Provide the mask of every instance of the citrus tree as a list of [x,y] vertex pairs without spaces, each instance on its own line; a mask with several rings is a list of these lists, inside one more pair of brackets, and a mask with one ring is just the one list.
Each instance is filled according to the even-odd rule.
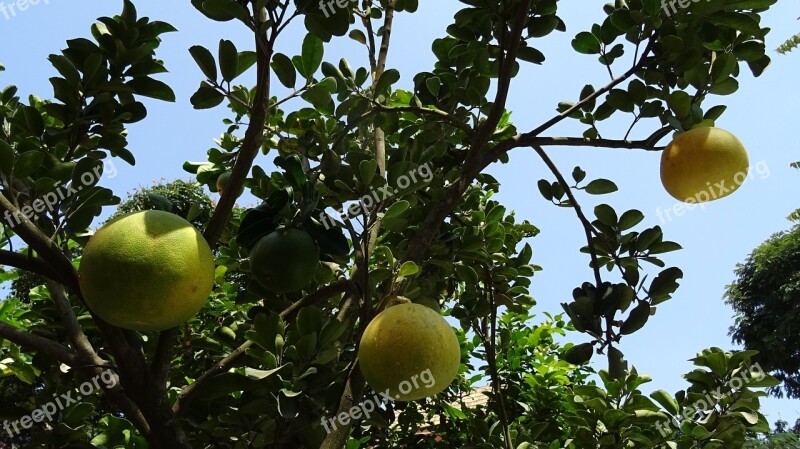
[[[400,72],[389,65],[395,15],[416,13],[418,1],[194,0],[190,3],[206,18],[251,30],[251,48],[238,48],[223,36],[217,48],[191,47],[200,86],[190,100],[197,110],[225,105],[222,136],[203,162],[185,162],[184,169],[221,196],[199,237],[189,223],[152,211],[119,216],[91,237],[86,232],[118,197],[98,182],[107,158],[135,163],[135,149],[128,148],[126,125],[147,119],[144,97],[175,102],[173,89],[156,78],[169,64],[156,56],[162,34],[177,31],[167,23],[138,16],[132,1],[125,0],[122,13],[93,23],[90,38],[71,39],[60,53],[51,55],[53,99],[19,98],[11,85],[0,94],[0,213],[5,233],[0,263],[42,276],[43,284],[31,288],[29,304],[13,300],[0,303],[0,369],[33,387],[3,417],[13,422],[10,442],[28,447],[277,448],[446,447],[706,447],[741,447],[748,432],[768,432],[755,388],[775,385],[775,380],[751,368],[752,351],[730,353],[714,347],[697,354],[686,391],[645,395],[640,387],[650,381],[626,361],[617,343],[639,330],[676,291],[682,270],[665,266],[660,255],[680,248],[636,210],[618,211],[610,204],[582,210],[583,195],[601,195],[618,190],[611,180],[595,179],[582,167],[558,168],[547,153],[565,145],[662,151],[662,179],[678,200],[703,200],[695,186],[733,181],[748,159],[735,137],[713,126],[726,107],[706,104],[717,96],[733,94],[744,69],[758,77],[769,64],[760,14],[777,0],[711,0],[704,2],[620,0],[597,9],[598,23],[574,36],[572,49],[607,68],[610,81],[567,87],[553,117],[540,124],[512,123],[505,105],[521,64],[545,64],[536,42],[567,29],[556,0],[467,0],[440,38],[430,43],[437,64],[400,85]],[[492,198],[501,183],[485,171],[519,148],[532,148],[553,175],[537,183],[545,204],[572,210],[584,228],[587,278],[562,305],[564,314],[535,319],[529,287],[536,270],[530,240],[539,230]],[[325,58],[325,42],[346,36],[364,46],[363,64]],[[601,137],[600,128],[613,116],[650,129],[644,140]],[[302,21],[307,33],[299,56],[280,53],[281,36],[292,21]],[[240,215],[231,213],[243,187],[262,203]],[[580,136],[554,136],[552,128],[566,119],[586,125]],[[487,402],[464,403],[465,394],[486,383]],[[104,375],[103,394],[84,394],[82,386]],[[692,170],[694,160],[725,167],[718,174]],[[43,419],[41,411],[66,394],[71,400]],[[596,382],[584,364],[603,355]],[[248,70],[255,71],[255,87],[235,82]],[[401,310],[420,318],[409,322],[386,319]],[[569,332],[581,343],[557,344],[554,337]],[[287,97],[274,96],[277,82],[290,90]],[[395,391],[380,389],[408,374]],[[665,149],[661,142],[675,131],[680,135]]]

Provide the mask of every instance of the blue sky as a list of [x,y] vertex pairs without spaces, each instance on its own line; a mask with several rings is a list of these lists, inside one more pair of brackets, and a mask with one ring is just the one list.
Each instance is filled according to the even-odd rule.
[[[675,297],[661,306],[643,330],[623,340],[621,348],[640,372],[653,376],[652,386],[673,392],[688,386],[680,376],[693,368],[688,359],[705,347],[734,348],[727,335],[733,312],[721,300],[726,285],[734,279],[733,269],[750,251],[773,233],[790,227],[785,217],[799,206],[800,172],[789,168],[789,162],[800,160],[800,143],[796,136],[797,77],[800,72],[800,54],[774,55],[773,64],[761,78],[755,80],[744,67],[740,90],[730,97],[712,97],[705,105],[726,104],[729,108],[716,125],[735,133],[749,150],[752,177],[733,195],[668,220],[661,221],[657,214],[676,205],[659,182],[659,154],[645,151],[557,147],[548,152],[564,173],[579,164],[590,176],[613,179],[621,190],[599,198],[579,197],[588,212],[601,201],[611,204],[616,210],[639,209],[646,215],[644,226],[662,225],[666,239],[679,242],[685,249],[665,256],[668,265],[681,267],[686,274]],[[200,43],[215,52],[219,38],[232,39],[240,49],[251,49],[251,42],[242,26],[209,22],[184,1],[147,1],[136,2],[140,14],[173,23],[181,32],[165,35],[159,55],[171,72],[158,78],[172,85],[179,101],[170,104],[147,100],[149,119],[130,127],[130,147],[138,161],[134,168],[116,159],[117,177],[101,181],[120,195],[158,179],[189,178],[180,167],[185,160],[200,161],[224,128],[221,122],[227,112],[221,107],[208,111],[194,111],[188,101],[203,77],[186,50]],[[509,164],[493,166],[489,171],[500,179],[503,189],[497,197],[520,218],[529,220],[543,231],[532,242],[535,262],[544,268],[535,278],[531,289],[538,302],[537,311],[558,313],[574,287],[591,278],[586,256],[577,250],[584,243],[582,230],[572,210],[553,207],[539,196],[535,181],[552,177],[531,149],[514,149]],[[63,47],[67,39],[89,35],[89,26],[97,16],[118,14],[122,2],[91,0],[44,0],[6,17],[0,11],[0,62],[8,69],[0,74],[0,86],[16,83],[23,95],[34,93],[46,98],[53,94],[48,79],[56,73],[45,58]],[[512,85],[508,108],[519,131],[531,130],[553,116],[558,101],[574,101],[584,84],[605,85],[609,76],[593,57],[574,53],[569,40],[603,18],[602,2],[562,1],[559,14],[567,24],[567,32],[554,34],[534,44],[548,57],[543,66],[525,65]],[[441,35],[461,4],[453,0],[421,1],[419,13],[397,17],[388,65],[404,74],[398,87],[409,89],[412,76],[433,66],[430,42]],[[764,16],[764,23],[773,29],[767,48],[773,48],[800,29],[800,4],[783,0]],[[355,42],[343,37],[326,46],[326,61],[346,57],[355,67],[367,65],[364,52]],[[800,415],[800,402],[766,398],[763,409],[772,423],[780,417],[792,423]],[[298,53],[304,32],[296,25],[280,38],[279,51],[291,56]],[[554,136],[579,136],[584,129],[576,121],[564,121],[547,134]],[[603,137],[622,138],[628,125],[627,119],[603,122]],[[659,124],[647,121],[637,126],[633,139],[649,135]],[[269,169],[272,157],[262,157],[256,162]]]

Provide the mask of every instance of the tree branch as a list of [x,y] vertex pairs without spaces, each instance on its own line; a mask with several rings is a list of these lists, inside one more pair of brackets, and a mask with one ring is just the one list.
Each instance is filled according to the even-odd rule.
[[510,36],[504,44],[505,50],[505,56],[501,59],[496,96],[490,112],[485,121],[480,127],[474,137],[471,145],[474,151],[483,146],[496,129],[496,127],[505,111],[514,66],[521,43],[521,36],[527,20],[530,7],[530,0],[521,2],[515,14],[516,19],[511,28]]
[[69,259],[64,254],[59,246],[49,238],[5,197],[1,192],[0,194],[0,210],[2,214],[0,221],[6,226],[11,229],[24,241],[51,267],[52,271],[58,273],[58,279],[73,290],[79,291],[77,272]]
[[[69,338],[81,358],[87,362],[95,375],[101,374],[103,366],[108,370],[111,364],[99,356],[82,330],[73,311],[62,285],[54,281],[47,281],[47,286]],[[138,428],[145,434],[149,432],[150,426],[137,405],[123,393],[119,376],[115,374],[114,386],[107,391],[111,397]]]
[[204,233],[204,237],[212,248],[215,246],[227,223],[236,200],[237,192],[247,176],[257,155],[264,138],[263,133],[269,109],[269,98],[271,74],[269,65],[272,55],[272,42],[275,36],[268,42],[264,42],[262,36],[256,34],[257,56],[257,82],[254,102],[249,123],[245,133],[245,137],[232,170],[229,183],[230,187],[225,189]]
[[652,136],[646,139],[633,141],[625,140],[618,140],[597,138],[593,139],[580,137],[526,137],[521,134],[516,142],[519,147],[528,146],[560,146],[583,147],[599,147],[621,149],[641,149],[647,151],[660,151],[664,148],[655,146],[662,137],[670,132],[672,128],[666,127],[658,131],[667,130],[664,134],[658,132],[656,141]]
[[[580,109],[585,105],[604,95],[642,69],[654,44],[654,40],[650,38],[647,46],[638,62],[621,76],[613,80],[607,85],[581,100],[568,109],[557,115],[533,130],[527,133],[518,135],[500,142],[493,148],[484,155],[483,164],[487,165],[495,160],[503,154],[511,149],[523,146],[530,146],[524,142],[537,138],[543,132],[549,129]],[[654,137],[647,139],[649,141]]]
[[515,23],[512,27],[512,33],[503,44],[506,49],[506,55],[502,62],[498,85],[498,91],[492,111],[486,121],[471,140],[470,147],[465,158],[461,175],[448,187],[441,201],[428,214],[420,226],[419,230],[411,240],[402,261],[409,261],[420,262],[426,250],[435,237],[446,217],[454,210],[464,193],[478,174],[496,158],[482,157],[482,149],[494,131],[505,108],[514,63],[516,59],[525,22],[530,5],[530,1],[525,1],[520,4]]
[[[199,387],[204,384],[216,375],[227,371],[254,343],[248,340],[230,353],[205,372],[191,384],[185,386],[179,394],[173,406],[173,412],[176,414],[181,414],[187,405],[193,398]],[[280,317],[285,320],[292,319],[302,308],[319,303],[337,294],[340,294],[353,288],[352,283],[348,280],[342,280],[338,282],[322,288],[306,296],[288,307],[280,313]]]
[[570,201],[584,229],[587,242],[587,247],[590,253],[596,284],[599,288],[602,282],[600,267],[597,261],[597,255],[592,240],[592,235],[594,228],[583,212],[572,191],[569,185],[557,167],[554,163],[540,146],[533,146],[533,148],[557,179],[559,183],[562,187]]
[[[381,211],[377,208],[370,212],[375,218],[373,227],[369,227],[369,217],[364,217],[364,229],[361,240],[362,251],[356,251],[356,268],[353,275],[361,301],[357,301],[358,294],[350,294],[336,317],[342,321],[348,320],[360,311],[361,320],[359,324],[361,330],[369,323],[372,305],[370,301],[369,270],[370,254],[375,250],[383,221],[377,214]],[[370,36],[370,56],[373,92],[385,70],[393,27],[395,0],[389,0],[385,5],[381,42],[376,60],[371,18],[369,14],[363,19]],[[356,365],[355,359],[353,368],[347,377],[340,399],[336,414],[350,410],[353,405],[359,402],[363,393],[365,382]],[[374,127],[375,154],[380,176],[386,178],[386,146],[384,129]],[[320,449],[338,449],[345,446],[350,430],[350,426],[342,426],[327,435],[321,444]],[[359,239],[353,236],[354,248]],[[344,334],[340,339],[340,345],[345,337]],[[373,100],[373,104],[383,107]],[[355,332],[358,339],[359,332]]]
[[43,276],[47,278],[62,282],[59,278],[59,274],[52,270],[52,268],[43,260],[37,257],[27,255],[6,250],[0,250],[0,265],[4,265],[16,268]]
[[24,348],[38,352],[67,365],[74,368],[81,366],[82,362],[81,357],[68,347],[46,338],[27,332],[22,331],[0,321],[0,337],[10,341]]

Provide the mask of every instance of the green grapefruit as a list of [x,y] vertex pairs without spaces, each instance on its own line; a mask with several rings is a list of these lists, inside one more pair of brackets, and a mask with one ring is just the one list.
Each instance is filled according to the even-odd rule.
[[106,224],[91,237],[83,252],[79,272],[80,289],[88,307],[103,320],[118,327],[140,331],[159,331],[175,327],[191,318],[205,305],[213,288],[215,267],[213,254],[202,235],[188,222],[179,216],[163,211],[150,210],[131,213],[115,218]]
[[444,390],[457,376],[460,365],[461,353],[458,340],[453,329],[442,316],[430,308],[423,305],[405,302],[387,308],[377,315],[367,327],[361,339],[358,353],[359,365],[365,379],[376,392],[384,393],[387,389],[391,397],[399,401],[412,401],[435,395]]
[[[230,182],[231,173],[230,171],[226,171],[218,176],[216,183],[217,192],[222,195]],[[237,197],[242,195],[245,187],[241,186],[237,195]]]
[[275,231],[261,238],[252,249],[250,255],[250,268],[255,280],[265,288],[275,292],[281,293],[298,291],[307,286],[314,277],[319,266],[319,250],[314,240],[308,232],[294,228],[283,228]]

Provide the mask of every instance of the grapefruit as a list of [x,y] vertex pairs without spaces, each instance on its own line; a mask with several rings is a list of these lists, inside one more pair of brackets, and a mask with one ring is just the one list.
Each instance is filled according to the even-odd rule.
[[[231,172],[229,171],[225,171],[217,177],[216,185],[217,191],[221,196],[229,184],[230,182]],[[241,186],[237,195],[237,197],[242,195],[245,187]]]
[[275,231],[260,239],[252,249],[250,255],[250,268],[255,280],[265,288],[275,292],[281,293],[298,291],[307,286],[314,277],[319,266],[319,250],[314,240],[308,232],[294,228],[283,228]]
[[91,237],[84,250],[79,269],[79,282],[81,291],[88,307],[100,318],[117,327],[140,331],[159,331],[175,327],[191,318],[205,305],[213,288],[215,267],[213,253],[202,236],[189,222],[178,216],[164,211],[148,210],[123,215],[108,222]]
[[458,340],[453,329],[442,316],[430,308],[423,305],[405,302],[387,308],[377,315],[367,327],[361,339],[358,354],[360,368],[365,379],[376,392],[383,393],[387,390],[392,398],[399,401],[412,401],[435,395],[447,388],[457,375],[460,367],[461,352]]
[[719,128],[702,127],[693,129],[678,135],[663,151],[661,159],[661,180],[664,187],[669,194],[678,200],[691,203],[700,203],[715,200],[729,195],[739,188],[747,177],[749,166],[748,156],[743,144],[731,133]]

